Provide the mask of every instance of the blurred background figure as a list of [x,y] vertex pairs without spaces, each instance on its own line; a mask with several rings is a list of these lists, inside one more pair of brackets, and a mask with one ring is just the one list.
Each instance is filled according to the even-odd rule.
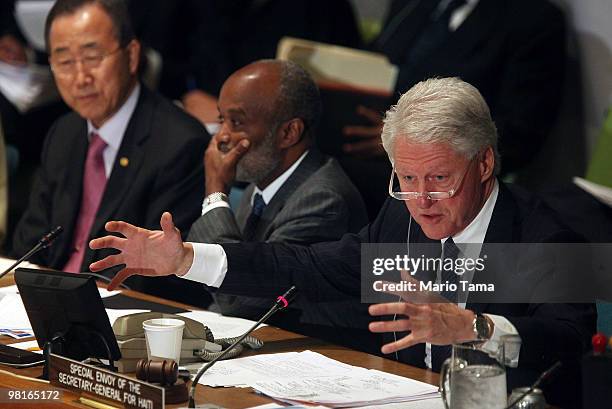
[[[416,83],[428,78],[457,76],[479,89],[489,106],[500,135],[500,150],[503,175],[520,170],[533,159],[550,131],[557,116],[562,95],[566,60],[566,28],[563,12],[547,0],[392,0],[380,33],[370,48],[384,54],[400,68],[393,99]],[[389,170],[384,160],[380,137],[382,118],[379,112],[363,107],[358,112],[371,122],[371,126],[345,126],[344,131],[346,142],[343,149],[347,157],[342,162],[366,198],[371,216],[374,209],[378,209],[386,194],[382,189],[374,191],[371,186],[383,186]],[[366,176],[370,174],[367,184],[360,183]]]
[[69,110],[58,95],[48,64],[43,35],[45,18],[54,1],[28,1],[7,0],[0,2],[0,114],[3,119],[4,133],[10,183],[10,200],[8,229],[9,235],[27,205],[27,200],[34,173],[40,161],[40,155],[45,134],[55,119]]

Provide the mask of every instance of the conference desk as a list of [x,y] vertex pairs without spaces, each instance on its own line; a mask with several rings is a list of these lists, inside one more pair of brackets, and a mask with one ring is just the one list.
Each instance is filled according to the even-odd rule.
[[[252,351],[245,352],[242,356],[253,354],[311,350],[345,363],[372,369],[375,369],[437,385],[439,380],[439,375],[431,371],[413,367],[380,357],[352,350],[323,341],[269,326],[257,330],[254,334],[265,343],[264,347],[256,352]],[[213,388],[200,385],[197,389],[196,403],[211,403],[228,408],[245,408],[273,402],[271,399],[258,395],[251,388]],[[24,369],[16,369],[0,364],[0,388],[27,389],[53,389],[50,385],[33,380],[14,376],[13,374],[25,377],[36,377],[42,374],[42,366]],[[79,402],[77,394],[64,390],[61,403],[46,403],[42,405],[34,403],[30,406],[26,404],[14,405],[19,408],[32,407],[42,407],[46,409],[69,407],[82,408],[87,407]],[[123,295],[146,301],[192,310],[197,308],[132,291],[123,290]],[[13,284],[12,278],[7,276],[0,281],[0,287]],[[14,340],[5,336],[0,336],[0,342],[7,344],[24,340]],[[171,408],[185,406],[187,403],[176,405],[166,405]]]

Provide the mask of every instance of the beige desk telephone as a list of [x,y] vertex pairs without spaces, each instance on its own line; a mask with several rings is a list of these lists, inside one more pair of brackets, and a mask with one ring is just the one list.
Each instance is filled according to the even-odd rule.
[[[147,350],[143,327],[142,323],[148,319],[161,318],[171,318],[181,320],[185,322],[181,352],[180,364],[192,363],[202,361],[210,361],[217,356],[235,340],[235,338],[215,339],[210,329],[201,323],[186,317],[170,314],[155,312],[145,312],[132,314],[118,318],[112,325],[113,331],[115,335],[121,352],[122,358],[118,363],[119,372],[131,372],[135,370],[137,361],[147,357]],[[226,359],[239,355],[246,346],[256,350],[263,346],[263,342],[252,336],[248,336],[235,350],[228,353]]]

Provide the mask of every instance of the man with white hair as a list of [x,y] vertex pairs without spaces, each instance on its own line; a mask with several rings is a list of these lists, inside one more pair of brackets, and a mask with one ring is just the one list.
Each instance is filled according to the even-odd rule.
[[[426,80],[415,85],[387,112],[382,137],[384,147],[393,166],[389,191],[391,198],[387,199],[375,221],[356,234],[346,234],[340,241],[303,247],[277,244],[237,244],[209,245],[203,254],[194,253],[192,244],[182,242],[169,214],[165,213],[161,220],[162,232],[151,232],[119,221],[106,224],[107,231],[121,233],[125,238],[108,236],[90,242],[92,248],[112,247],[122,252],[90,265],[93,272],[119,263],[127,266],[113,279],[112,288],[132,274],[161,275],[173,274],[213,286],[223,293],[272,296],[294,284],[300,291],[300,297],[314,303],[334,297],[339,291],[359,298],[361,287],[360,270],[362,243],[438,243],[444,254],[466,243],[563,243],[577,241],[577,235],[558,223],[549,209],[527,194],[505,185],[495,177],[499,167],[496,130],[487,106],[479,92],[472,86],[456,78]],[[370,315],[394,316],[394,320],[374,322],[369,327],[373,333],[394,333],[393,340],[382,347],[383,354],[396,353],[396,359],[415,365],[438,370],[449,353],[448,345],[469,341],[486,350],[504,334],[515,334],[521,338],[521,347],[508,357],[519,368],[508,371],[509,387],[531,383],[540,372],[559,360],[567,364],[566,369],[545,392],[549,402],[570,402],[577,398],[575,385],[567,387],[577,375],[570,365],[581,357],[595,328],[595,313],[592,305],[531,303],[518,304],[478,304],[457,298],[457,302],[420,304],[397,302],[370,306]],[[206,270],[206,274],[196,275],[195,270]],[[206,268],[193,269],[195,264]],[[392,183],[396,176],[400,184]]]

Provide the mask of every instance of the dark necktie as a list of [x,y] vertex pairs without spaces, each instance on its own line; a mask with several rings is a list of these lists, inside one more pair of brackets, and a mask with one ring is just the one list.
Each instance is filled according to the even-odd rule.
[[[460,251],[450,236],[445,242],[443,246],[443,266],[452,263],[453,267],[460,253]],[[459,281],[458,276],[453,269],[443,269],[441,271],[441,284],[446,284],[444,283],[459,285]],[[450,302],[457,303],[457,291],[452,291],[446,290],[441,292],[441,295]]]
[[261,194],[257,193],[254,197],[251,212],[246,222],[245,226],[243,230],[243,241],[252,241],[255,236],[260,219],[266,205]]
[[[452,346],[448,345],[438,346],[433,344],[431,349],[432,369],[439,372],[442,364],[446,358],[450,356]],[[443,246],[443,263],[451,263],[446,260],[452,260],[453,266],[460,254],[460,250],[454,242],[451,236],[445,242]],[[440,282],[459,285],[459,276],[451,269],[446,270],[442,268]],[[440,294],[450,302],[457,303],[457,291],[442,291]]]
[[107,182],[104,165],[103,152],[107,145],[105,141],[96,133],[92,132],[84,168],[81,205],[77,220],[72,242],[72,250],[68,261],[62,270],[76,273],[81,271],[81,267],[88,244],[87,241],[101,201],[105,188]]

